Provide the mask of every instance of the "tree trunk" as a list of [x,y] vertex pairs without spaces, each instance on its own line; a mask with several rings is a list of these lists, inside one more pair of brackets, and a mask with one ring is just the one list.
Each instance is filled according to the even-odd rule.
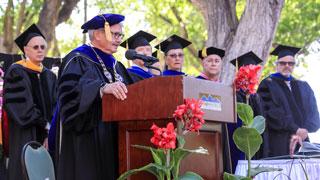
[[43,4],[42,10],[41,10],[38,23],[37,22],[38,26],[44,34],[48,43],[49,48],[50,47],[50,43],[53,39],[54,31],[53,31],[56,26],[57,22],[58,15],[61,4],[61,0],[45,0]]
[[71,15],[72,11],[80,0],[64,0],[64,2],[59,12],[58,17],[57,24],[55,25],[58,25],[63,22],[67,21]]
[[15,35],[16,37],[20,35],[21,30],[23,23],[26,19],[25,18],[25,8],[27,0],[23,0],[23,2],[19,4],[21,5],[19,11],[18,15],[19,14],[20,16],[18,17],[20,17],[17,22],[16,27]]
[[[22,26],[26,19],[25,13],[25,9],[27,0],[22,0],[24,1],[20,3],[19,16],[18,20],[17,20],[15,32],[14,36],[17,37],[19,36],[21,32]],[[17,46],[13,46],[13,49],[12,47],[11,52],[16,53],[18,51]],[[12,39],[12,43],[14,43],[13,41]]]
[[225,48],[230,40],[234,36],[238,23],[235,6],[236,4],[235,0],[190,0],[194,5],[200,9],[205,19],[206,24],[208,33],[208,39],[205,46],[213,46],[219,48]]
[[252,51],[258,55],[265,62],[267,58],[280,16],[281,11],[284,4],[284,0],[247,0],[245,9],[239,22],[237,21],[235,8],[236,4],[235,0],[191,0],[193,4],[197,6],[201,11],[206,19],[208,32],[208,37],[207,46],[213,46],[227,50],[224,59],[224,63],[221,78],[223,82],[228,84],[232,83],[235,71],[234,67],[229,62],[239,56],[247,52]]
[[70,15],[71,15],[72,11],[79,1],[80,0],[45,0],[43,4],[42,10],[41,10],[39,18],[38,25],[41,30],[45,35],[49,47],[50,49],[51,43],[54,39],[54,35],[55,27],[59,24],[69,19]]
[[8,3],[5,11],[4,20],[4,24],[3,28],[4,28],[3,32],[4,37],[3,41],[3,45],[6,52],[11,52],[13,48],[13,35],[14,29],[13,31],[14,15],[13,4],[13,0],[8,0]]

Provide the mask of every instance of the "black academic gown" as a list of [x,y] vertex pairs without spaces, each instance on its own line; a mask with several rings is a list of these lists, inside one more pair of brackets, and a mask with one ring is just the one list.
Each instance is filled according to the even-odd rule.
[[8,170],[9,180],[22,180],[21,154],[23,146],[30,141],[36,141],[42,144],[47,135],[47,130],[45,130],[46,125],[51,122],[52,115],[56,101],[55,98],[55,94],[56,76],[48,69],[44,68],[42,72],[40,73],[24,67],[18,64],[12,64],[6,73],[4,81],[4,108],[8,114],[9,122],[9,168]]
[[[229,140],[230,153],[231,157],[231,164],[233,173],[234,173],[238,162],[238,160],[245,160],[245,154],[237,148],[233,140],[233,134],[236,129],[242,126],[242,121],[237,116],[237,123],[227,123]],[[252,94],[249,96],[249,100],[248,102],[252,109],[254,113],[254,116],[263,115],[262,108],[262,106],[260,98],[258,94]],[[237,103],[246,103],[246,94],[241,90],[236,92]],[[261,146],[259,151],[254,157],[254,159],[258,159],[262,157],[263,157],[263,146]]]
[[258,92],[263,102],[263,108],[266,121],[266,128],[265,132],[267,135],[264,141],[266,147],[267,145],[267,156],[272,157],[272,156],[289,155],[289,146],[291,135],[295,134],[298,128],[304,128],[311,132],[315,132],[319,128],[320,124],[319,115],[314,94],[307,82],[294,79],[291,80],[291,92],[285,82],[285,81],[280,78],[272,76],[269,76],[260,83],[258,90]]
[[[90,49],[84,44],[77,53],[74,51],[67,55],[60,70],[61,70],[58,82],[58,98],[60,113],[59,119],[62,126],[62,135],[61,150],[58,162],[58,180],[112,180],[118,177],[117,123],[108,123],[102,122],[102,101],[100,95],[100,87],[105,83],[110,83],[103,73],[102,67],[97,59],[93,60],[93,54],[90,54]],[[132,80],[125,68],[119,61],[116,66],[116,71],[122,76],[124,84],[131,84]],[[112,69],[107,69],[113,76],[114,82],[114,74]],[[102,51],[97,52],[103,57]],[[59,144],[59,138],[57,138],[57,144]],[[61,131],[58,127],[57,132]]]

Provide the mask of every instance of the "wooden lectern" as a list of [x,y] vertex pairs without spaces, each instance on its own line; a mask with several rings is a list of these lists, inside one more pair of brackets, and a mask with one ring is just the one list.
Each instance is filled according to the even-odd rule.
[[[157,77],[144,80],[128,86],[127,100],[123,101],[118,100],[111,95],[107,95],[103,96],[103,120],[108,122],[113,121],[118,121],[118,128],[119,174],[131,169],[138,168],[152,162],[151,152],[132,147],[133,144],[152,146],[150,140],[152,136],[151,125],[155,122],[158,126],[163,127],[170,121],[174,122],[173,115],[174,111],[178,105],[183,104],[184,98],[200,98],[205,101],[202,107],[205,113],[204,118],[206,122],[205,126],[200,130],[200,136],[195,133],[191,133],[186,138],[186,143],[185,148],[194,149],[201,146],[209,150],[209,155],[195,154],[191,154],[184,159],[181,165],[181,172],[192,171],[197,173],[207,180],[211,180],[222,179],[223,171],[222,140],[221,131],[223,122],[236,122],[235,99],[235,94],[231,85],[227,86],[222,84],[204,80],[200,80],[192,77],[174,76],[169,76],[165,77]],[[133,175],[130,179],[144,180],[156,178],[146,172]]]

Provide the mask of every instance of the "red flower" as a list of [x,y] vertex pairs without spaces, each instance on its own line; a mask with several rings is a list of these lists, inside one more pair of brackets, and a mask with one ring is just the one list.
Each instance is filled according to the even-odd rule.
[[176,147],[176,134],[173,123],[171,122],[169,123],[168,123],[166,128],[159,128],[157,125],[153,124],[150,129],[153,130],[154,134],[150,141],[155,145],[160,148],[167,149],[175,149]]
[[184,104],[177,106],[177,108],[174,113],[173,116],[176,120],[181,120],[184,125],[184,129],[188,131],[193,131],[191,132],[199,131],[199,130],[205,122],[203,118],[204,113],[201,109],[202,102],[201,100],[191,99],[185,99]]
[[261,67],[260,65],[254,65],[250,64],[250,65],[240,67],[240,68],[237,74],[236,75],[235,81],[234,81],[237,92],[238,91],[241,89],[243,91],[247,94],[253,94],[257,91],[256,90],[255,88],[258,83],[258,72],[260,71]]

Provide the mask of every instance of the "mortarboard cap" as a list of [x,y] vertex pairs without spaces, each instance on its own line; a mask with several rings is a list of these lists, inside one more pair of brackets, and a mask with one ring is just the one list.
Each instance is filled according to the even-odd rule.
[[102,14],[94,17],[90,20],[85,23],[81,26],[81,29],[83,29],[83,33],[85,33],[89,31],[87,30],[103,28],[105,27],[105,24],[106,20],[109,24],[109,26],[111,26],[119,23],[123,21],[126,18],[122,15],[116,14]]
[[183,38],[176,35],[175,35],[170,36],[170,37],[163,41],[159,44],[154,47],[158,49],[166,53],[170,50],[173,49],[182,49],[186,47],[191,44],[191,42]]
[[236,62],[238,61],[238,68],[241,68],[239,67],[249,65],[251,64],[256,65],[262,63],[260,62],[264,62],[253,52],[251,51],[249,52],[244,54],[229,62],[232,64],[235,66],[236,66]]
[[[150,45],[150,42],[156,38],[157,37],[153,35],[144,31],[140,30],[135,34],[130,37],[119,45],[125,48],[131,49],[135,49],[136,47]],[[127,46],[128,44],[128,48]]]
[[300,51],[301,48],[294,47],[283,45],[279,45],[271,52],[271,56],[272,55],[278,56],[278,60],[279,59],[286,56],[292,56],[294,57],[296,53]]
[[26,46],[30,40],[34,37],[40,36],[44,38],[45,39],[44,35],[43,35],[38,27],[34,24],[33,24],[28,28],[15,39],[15,42],[17,45],[22,51],[24,54],[24,46]]
[[155,50],[152,54],[153,57],[157,58],[158,52],[156,51]]
[[215,54],[221,57],[222,58],[224,57],[225,53],[225,51],[224,50],[213,47],[209,47],[207,48],[203,48],[203,49],[198,51],[198,56],[200,59],[204,59],[206,57],[210,55]]

